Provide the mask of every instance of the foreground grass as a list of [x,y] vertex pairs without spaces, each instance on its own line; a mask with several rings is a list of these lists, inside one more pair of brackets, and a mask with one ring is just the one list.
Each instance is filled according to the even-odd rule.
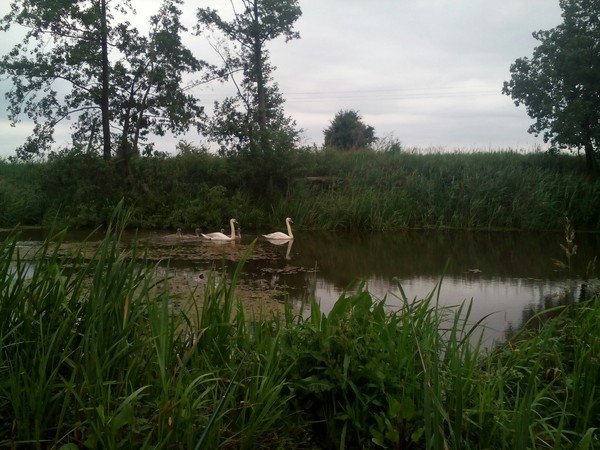
[[404,298],[400,310],[390,311],[363,289],[351,296],[342,296],[326,317],[313,300],[308,318],[297,317],[289,307],[283,317],[248,317],[234,295],[238,271],[230,281],[208,280],[201,308],[186,315],[171,315],[168,290],[157,291],[153,268],[135,248],[122,250],[118,228],[111,227],[92,257],[66,256],[59,251],[61,234],[46,243],[33,258],[22,259],[15,234],[0,244],[0,446],[13,448],[102,449],[134,448],[245,449],[265,448],[318,449],[399,448],[479,449],[484,448],[600,448],[597,426],[600,413],[600,303],[597,299],[563,312],[535,331],[524,331],[510,342],[486,354],[479,350],[477,325],[468,324],[469,303],[454,310],[437,306],[438,291],[414,302]]

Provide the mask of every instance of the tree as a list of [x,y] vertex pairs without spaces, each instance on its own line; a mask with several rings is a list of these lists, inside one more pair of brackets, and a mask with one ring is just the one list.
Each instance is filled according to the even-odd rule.
[[503,93],[512,97],[516,106],[524,104],[530,117],[535,120],[528,131],[536,136],[543,132],[543,140],[551,144],[550,151],[558,151],[562,149],[584,149],[587,167],[590,172],[598,172],[598,146],[600,142],[600,0],[559,0],[564,22],[551,30],[534,32],[533,37],[541,43],[535,49],[531,58],[524,57],[516,60],[510,67],[511,80],[503,83]]
[[[233,1],[234,17],[230,22],[223,20],[215,10],[209,8],[199,9],[197,13],[198,21],[197,30],[199,34],[205,27],[219,32],[237,46],[232,51],[215,47],[223,60],[225,68],[224,73],[233,78],[238,91],[236,96],[216,104],[217,118],[212,136],[225,145],[224,151],[230,150],[254,153],[270,153],[273,148],[273,138],[287,132],[293,142],[299,133],[294,130],[294,122],[283,116],[282,107],[283,101],[276,84],[269,85],[270,75],[273,69],[268,62],[267,42],[282,36],[288,41],[299,37],[292,27],[302,13],[297,0],[240,0],[242,11],[238,12]],[[235,72],[243,72],[243,79],[239,84],[235,80]]]
[[[34,122],[34,133],[16,153],[25,158],[48,149],[53,141],[54,128],[61,121],[69,118],[71,114],[83,112],[93,107],[101,108],[105,141],[104,156],[110,156],[110,145],[108,121],[107,62],[109,24],[108,19],[110,15],[106,0],[97,0],[85,3],[74,0],[61,2],[50,0],[41,0],[36,2],[14,1],[11,5],[11,11],[0,20],[1,31],[8,31],[12,25],[17,24],[28,30],[22,43],[16,46],[0,60],[0,73],[12,75],[13,87],[6,95],[9,101],[9,117],[13,123],[19,122],[20,113],[26,113]],[[74,87],[70,94],[59,94],[66,83]],[[126,1],[119,9],[122,13],[130,7]]]
[[351,110],[340,110],[331,122],[329,127],[324,130],[324,145],[327,147],[332,147],[344,150],[350,150],[362,148],[367,148],[378,139],[375,136],[375,131],[373,127],[365,124],[357,111]]
[[[11,12],[1,19],[2,31],[8,31],[12,25],[21,25],[28,30],[22,43],[16,46],[0,60],[0,73],[10,75],[14,86],[6,95],[9,101],[9,117],[15,124],[23,112],[32,118],[35,124],[33,134],[17,152],[18,156],[26,159],[45,152],[51,145],[56,124],[75,116],[73,138],[74,144],[92,146],[98,143],[102,145],[104,159],[109,159],[117,149],[125,162],[138,151],[137,145],[149,131],[161,135],[167,129],[177,132],[187,128],[200,111],[196,99],[184,93],[181,84],[182,73],[198,71],[202,66],[181,43],[179,33],[185,30],[178,21],[181,13],[177,6],[182,0],[165,0],[158,15],[151,19],[152,29],[148,37],[144,37],[127,22],[116,23],[112,14],[130,12],[130,2],[120,2],[111,10],[111,0],[67,0],[58,2],[54,0],[14,0],[11,6]],[[96,133],[100,121],[102,134]]]
[[[140,143],[150,134],[161,136],[168,130],[177,135],[186,132],[192,124],[199,125],[199,119],[203,117],[203,107],[198,105],[198,100],[183,87],[183,74],[199,72],[207,64],[196,59],[190,50],[182,44],[180,33],[187,30],[180,23],[181,11],[178,7],[180,0],[166,0],[156,15],[152,16],[150,20],[151,29],[148,36],[141,36],[138,31],[125,24],[121,24],[115,28],[115,40],[118,49],[124,57],[115,62],[112,72],[111,111],[121,131],[117,147],[118,155],[129,173],[129,158],[140,154]],[[145,148],[144,153],[151,153],[152,144]]]

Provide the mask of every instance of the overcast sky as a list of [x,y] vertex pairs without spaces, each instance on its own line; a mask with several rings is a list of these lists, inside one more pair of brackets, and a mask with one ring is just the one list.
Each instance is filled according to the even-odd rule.
[[[338,111],[352,109],[358,111],[366,124],[373,126],[378,137],[398,139],[405,147],[442,147],[450,150],[531,149],[543,141],[526,132],[532,122],[523,106],[515,107],[510,98],[501,94],[502,82],[510,79],[509,66],[519,57],[530,56],[537,43],[530,34],[536,30],[553,28],[562,21],[557,0],[299,0],[303,13],[295,27],[302,37],[285,44],[282,39],[268,44],[272,64],[278,68],[273,75],[286,101],[285,110],[303,130],[303,143],[322,145],[323,132]],[[25,123],[9,128],[4,93],[10,86],[7,81],[0,81],[0,156],[10,155],[24,140],[30,129]],[[209,6],[230,15],[231,9],[229,0],[198,0],[184,2],[184,22],[192,31],[196,8]],[[216,83],[194,91],[208,109],[232,89]],[[158,9],[160,0],[131,0],[138,13],[134,20],[141,28]],[[189,36],[184,40],[199,58],[217,61],[202,37]],[[16,33],[9,33],[0,40],[0,52],[5,53],[18,41]],[[172,151],[176,140],[162,140],[157,147],[161,150]],[[189,142],[200,144],[205,140],[194,132],[182,138]],[[67,129],[57,135],[60,144],[67,144]],[[9,4],[7,0],[0,2],[0,14],[7,13]]]

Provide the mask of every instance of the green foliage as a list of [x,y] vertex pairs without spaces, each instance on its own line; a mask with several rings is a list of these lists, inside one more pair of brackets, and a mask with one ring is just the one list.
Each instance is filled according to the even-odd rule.
[[132,226],[148,229],[173,228],[219,228],[234,216],[249,230],[281,225],[282,217],[292,217],[298,228],[337,230],[396,230],[410,228],[429,228],[562,230],[564,217],[568,216],[577,230],[600,230],[600,180],[586,175],[579,158],[569,155],[555,155],[506,151],[479,153],[422,153],[403,151],[345,151],[304,149],[280,154],[262,167],[271,177],[256,169],[245,156],[223,157],[201,151],[183,152],[175,157],[157,156],[133,159],[131,167],[135,183],[129,183],[116,173],[112,164],[91,153],[76,151],[65,151],[55,155],[47,163],[12,164],[0,161],[0,213],[4,226],[25,225],[43,225],[59,219],[64,226],[93,227],[108,223],[113,206],[123,197],[133,210]]
[[113,210],[122,196],[123,188],[123,181],[116,173],[112,164],[94,152],[82,152],[74,150],[51,154],[48,163],[44,164],[45,174],[40,184],[42,189],[46,194],[47,207],[44,218],[46,224],[59,223],[64,226],[87,227],[94,227],[108,223]]
[[[19,164],[10,164],[0,160],[0,227],[12,227],[18,224],[25,226],[33,226],[42,224],[47,198],[40,185],[43,175],[44,167],[40,164],[35,163]],[[25,172],[28,176],[24,177]]]
[[479,449],[484,448],[598,448],[597,419],[600,415],[600,360],[600,304],[598,297],[564,310],[535,329],[526,328],[508,342],[484,354],[479,347],[479,323],[470,323],[470,302],[454,308],[440,307],[441,286],[423,299],[407,299],[399,285],[401,308],[392,311],[371,296],[366,285],[353,294],[341,296],[328,315],[322,313],[314,297],[308,315],[296,315],[289,304],[283,317],[250,317],[234,291],[251,246],[231,278],[211,275],[199,303],[194,292],[191,309],[180,314],[171,309],[173,294],[134,243],[129,246],[119,238],[132,213],[118,204],[102,242],[83,242],[80,247],[63,244],[64,232],[55,233],[35,250],[22,255],[16,232],[0,243],[0,424],[0,446],[10,448],[181,448],[298,449],[335,448],[358,449],[393,448]]
[[[120,159],[126,163],[135,154],[139,153],[139,145],[149,133],[162,136],[167,129],[176,134],[186,131],[202,112],[196,99],[184,91],[181,85],[183,74],[198,72],[203,66],[182,43],[180,35],[185,30],[180,21],[181,12],[178,7],[182,0],[165,0],[157,15],[152,16],[149,36],[143,36],[127,22],[117,22],[115,18],[117,11],[124,17],[132,12],[128,0],[117,5],[105,0],[94,0],[90,2],[69,2],[39,1],[32,5],[22,0],[12,0],[10,12],[0,20],[1,31],[8,31],[13,25],[20,25],[27,30],[24,40],[0,59],[0,73],[11,77],[12,85],[7,95],[10,119],[16,123],[23,112],[34,120],[34,133],[17,151],[17,158],[28,160],[49,150],[53,142],[54,128],[60,121],[75,118],[73,142],[89,151],[102,144],[104,159],[110,159],[112,151],[118,150]],[[110,128],[122,130],[119,136],[111,136]]]
[[181,22],[180,0],[165,0],[158,13],[150,18],[151,31],[148,36],[142,36],[127,23],[118,25],[115,30],[118,37],[116,45],[126,57],[116,62],[112,71],[111,88],[111,107],[123,131],[119,139],[119,156],[127,160],[133,155],[138,155],[142,152],[139,144],[150,134],[164,136],[167,130],[177,135],[188,131],[191,125],[198,125],[203,116],[203,108],[198,105],[198,99],[186,92],[182,84],[184,75],[198,72],[207,64],[194,57],[191,51],[183,45],[181,35],[186,29]]
[[[217,11],[210,8],[200,8],[197,13],[198,21],[197,30],[199,34],[205,29],[214,30],[228,39],[231,48],[214,46],[224,63],[224,69],[218,69],[218,74],[225,73],[233,80],[238,94],[215,104],[215,113],[204,129],[205,134],[220,146],[220,155],[241,156],[240,174],[247,189],[256,194],[263,192],[266,184],[268,189],[284,187],[282,180],[287,153],[291,151],[299,136],[295,121],[284,114],[283,105],[284,101],[276,83],[272,82],[271,75],[274,69],[268,62],[267,42],[282,36],[287,41],[300,37],[294,30],[294,25],[302,13],[297,0],[243,0],[239,9],[232,1],[234,17],[230,22],[223,20]],[[243,74],[241,80],[236,80],[236,71]]]
[[[414,345],[414,335],[406,321],[410,314],[387,314],[384,302],[374,302],[367,291],[361,291],[353,296],[341,296],[328,316],[322,314],[317,303],[312,302],[309,319],[300,321],[298,326],[289,329],[286,336],[284,365],[293,364],[293,370],[290,375],[296,382],[295,408],[303,412],[308,423],[315,423],[314,436],[324,436],[321,444],[326,448],[369,448],[371,437],[385,441],[392,437],[395,445],[403,446],[418,442],[422,433],[419,429],[423,419],[422,413],[415,413],[415,404],[422,406],[419,397],[422,387],[421,383],[416,375],[422,372]],[[412,410],[397,411],[397,401]],[[395,424],[386,430],[385,420],[392,420]],[[402,429],[402,437],[398,433],[398,428]]]
[[358,112],[353,110],[340,110],[331,122],[329,127],[324,130],[324,146],[345,150],[363,149],[369,148],[376,140],[374,127],[364,124]]
[[599,88],[600,80],[597,75],[600,65],[596,50],[600,42],[600,6],[596,0],[579,0],[573,1],[561,0],[560,5],[563,12],[563,23],[550,30],[533,32],[533,36],[541,43],[535,48],[532,58],[519,58],[510,66],[511,78],[510,82],[504,82],[503,93],[512,97],[516,105],[524,104],[531,118],[536,119],[528,131],[537,135],[543,132],[545,142],[551,142],[555,149],[567,148],[584,149],[588,168],[592,172],[597,171],[599,166],[598,159],[600,132],[600,101],[596,94]]
[[569,215],[577,229],[598,230],[599,215],[591,209],[600,199],[598,179],[587,177],[578,167],[578,158],[543,154],[519,154],[515,152],[502,152],[462,154],[458,153],[362,152],[341,153],[337,152],[318,152],[305,155],[303,161],[306,172],[332,181],[324,185],[298,180],[287,194],[286,203],[275,209],[275,216],[292,215],[297,226],[320,229],[355,229],[389,230],[407,228],[443,228],[562,229],[564,215]]

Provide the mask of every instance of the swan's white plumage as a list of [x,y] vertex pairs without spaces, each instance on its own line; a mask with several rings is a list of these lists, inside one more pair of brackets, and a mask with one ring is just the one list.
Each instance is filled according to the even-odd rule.
[[229,236],[221,232],[216,232],[205,234],[201,234],[204,238],[209,240],[224,241],[233,241],[236,239],[235,230],[235,225],[237,222],[237,220],[233,218],[230,221],[231,235]]
[[266,239],[273,240],[290,240],[294,239],[294,238],[290,224],[294,222],[289,217],[285,219],[286,223],[288,234],[286,234],[282,232],[275,232],[268,234],[263,235]]
[[183,239],[197,239],[201,237],[200,234],[200,229],[198,228],[195,229],[195,234],[184,234],[180,236]]
[[180,239],[183,237],[181,228],[177,228],[177,230],[175,234],[171,234],[163,236],[164,239]]

